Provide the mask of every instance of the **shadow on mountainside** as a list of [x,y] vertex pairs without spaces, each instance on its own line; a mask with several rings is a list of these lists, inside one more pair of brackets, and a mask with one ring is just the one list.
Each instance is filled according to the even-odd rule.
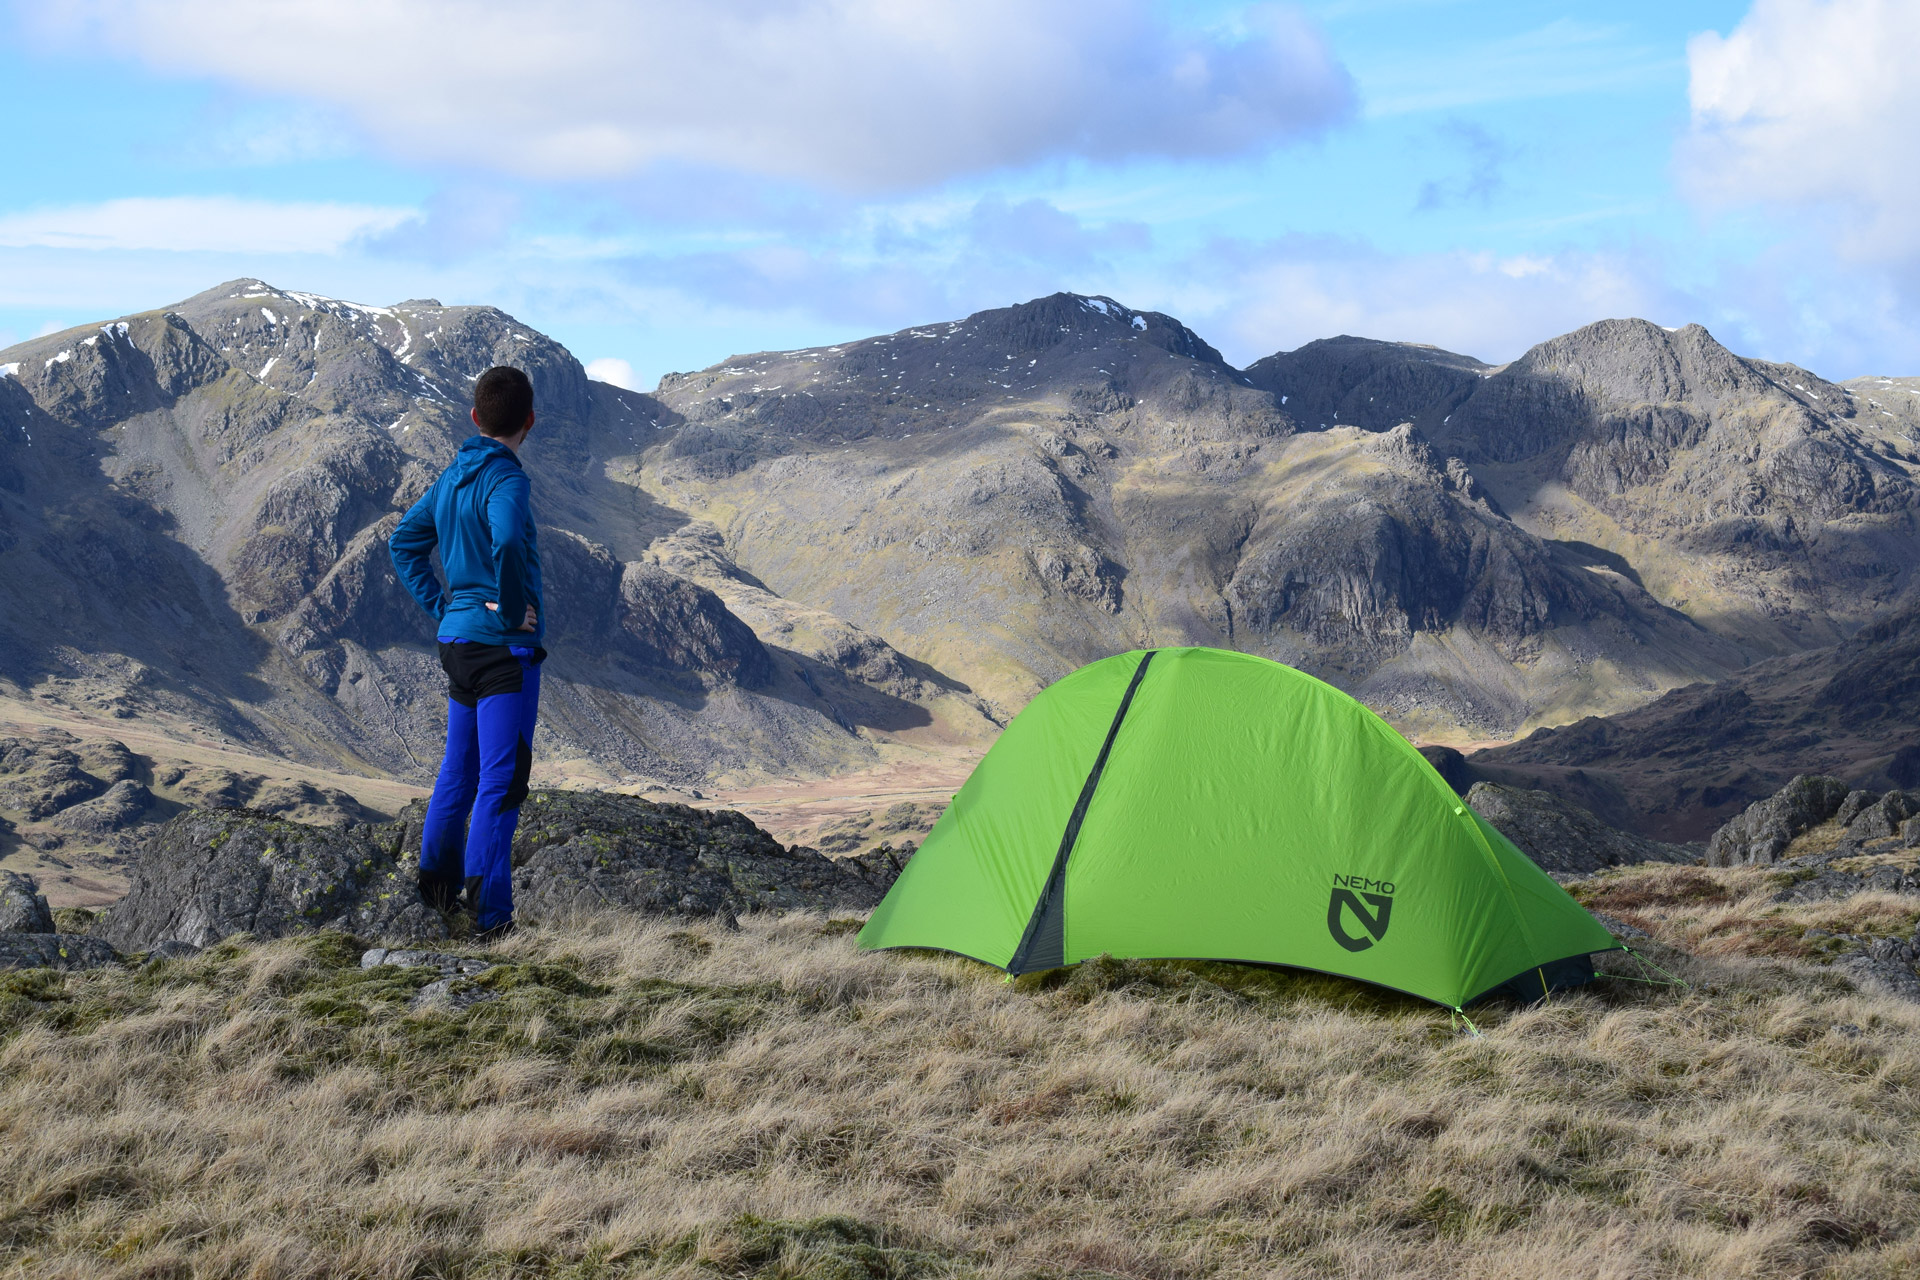
[[1748,804],[1773,794],[1796,774],[1825,774],[1874,790],[1915,785],[1920,767],[1920,604],[1911,604],[1834,647],[1763,661],[1719,683],[1686,686],[1632,712],[1538,731],[1521,741],[1473,754],[1468,764],[1480,776],[1512,785],[1554,792],[1591,810],[1610,823],[1668,841],[1699,841]]

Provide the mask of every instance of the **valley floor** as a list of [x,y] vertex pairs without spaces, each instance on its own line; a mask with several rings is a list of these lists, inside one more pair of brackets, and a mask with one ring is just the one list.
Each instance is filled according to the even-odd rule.
[[1920,1006],[1860,992],[1815,964],[1823,930],[1905,938],[1916,924],[1908,896],[1861,894],[1844,902],[1779,905],[1770,873],[1643,865],[1575,885],[1576,895],[1655,934],[1647,951],[1690,985],[1650,985],[1624,956],[1606,962],[1623,976],[1533,1007],[1478,1008],[1479,1038],[1454,1031],[1444,1010],[1345,981],[1241,966],[1101,961],[1019,980],[950,956],[854,951],[855,920],[748,916],[737,931],[619,915],[519,934],[473,983],[495,999],[450,1013],[409,1008],[434,969],[361,968],[359,944],[333,933],[267,944],[240,941],[138,968],[0,976],[0,1268],[32,1276],[1126,1276],[1565,1277],[1910,1276],[1920,1265]]

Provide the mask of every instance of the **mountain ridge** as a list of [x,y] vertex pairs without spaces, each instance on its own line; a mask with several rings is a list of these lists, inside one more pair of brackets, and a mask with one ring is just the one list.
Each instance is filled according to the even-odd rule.
[[538,755],[546,781],[688,788],[869,769],[891,752],[978,750],[1036,690],[1079,664],[1127,647],[1199,643],[1256,651],[1332,679],[1418,737],[1468,743],[1628,710],[1767,658],[1817,650],[1869,625],[1913,584],[1920,385],[1888,378],[1843,384],[1730,353],[1701,328],[1602,320],[1497,367],[1433,347],[1341,335],[1236,368],[1174,316],[1069,293],[829,346],[737,356],[637,393],[594,381],[565,349],[502,311],[419,300],[373,308],[241,279],[165,308],[42,337],[0,352],[0,694],[98,715],[140,717],[342,773],[423,781],[437,757],[441,687],[426,620],[393,580],[383,536],[465,435],[470,380],[491,363],[516,363],[535,380],[542,422],[527,453],[554,591],[554,666]]

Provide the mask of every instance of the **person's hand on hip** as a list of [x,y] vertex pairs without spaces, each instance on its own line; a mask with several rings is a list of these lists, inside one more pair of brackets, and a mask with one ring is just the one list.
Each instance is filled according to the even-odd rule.
[[[530,604],[526,609],[523,624],[516,630],[528,632],[534,632],[537,628],[537,611]],[[497,602],[486,602],[485,607],[489,610],[497,613],[499,607]]]

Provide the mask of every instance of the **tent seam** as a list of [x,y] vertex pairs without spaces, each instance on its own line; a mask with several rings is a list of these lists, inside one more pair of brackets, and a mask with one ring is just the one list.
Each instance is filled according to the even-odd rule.
[[1116,709],[1115,715],[1063,832],[1061,843],[1038,900],[1007,967],[1009,973],[1033,971],[1024,967],[1031,958],[1027,953],[1037,940],[1044,921],[1054,908],[1056,898],[1060,899],[1057,910],[1062,914],[1061,963],[1065,960],[1064,935],[1064,883],[1067,866],[1078,840],[1083,823],[1129,709],[1157,650],[1149,649],[1144,652]]

